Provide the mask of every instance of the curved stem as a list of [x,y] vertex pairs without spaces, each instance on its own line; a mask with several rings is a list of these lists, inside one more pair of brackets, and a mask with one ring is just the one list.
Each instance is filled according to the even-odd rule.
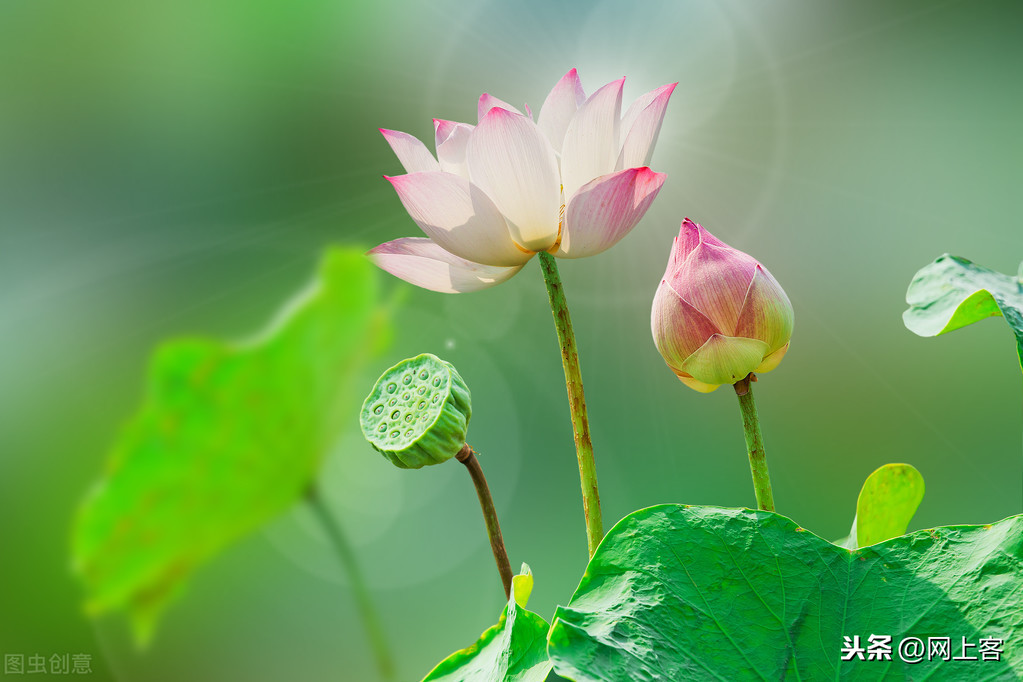
[[580,475],[589,554],[592,557],[603,536],[601,512],[595,466],[586,409],[577,348],[566,299],[554,256],[541,250],[538,255],[544,277],[561,351]]
[[377,667],[383,680],[395,680],[395,666],[367,585],[360,569],[355,552],[349,543],[340,526],[335,520],[320,494],[315,489],[310,489],[306,497],[311,508],[321,524],[335,552],[348,575],[365,630],[376,659]]
[[758,415],[751,386],[751,381],[756,381],[756,376],[752,373],[745,378],[733,385],[739,401],[757,504],[760,510],[775,511],[772,491]]
[[506,600],[510,598],[513,575],[501,532],[496,511],[490,491],[481,467],[471,447],[466,443],[454,457],[466,466],[474,484],[481,507],[492,550],[504,589]]

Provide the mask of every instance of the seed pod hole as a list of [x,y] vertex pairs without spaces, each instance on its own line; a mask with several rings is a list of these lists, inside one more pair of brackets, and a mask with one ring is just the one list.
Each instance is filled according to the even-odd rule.
[[426,370],[422,370],[419,375],[419,379],[424,381],[428,379],[429,378],[429,374]]
[[412,375],[410,374],[405,374],[402,379],[402,383],[406,385],[410,384],[412,380]]
[[391,419],[394,420],[398,419],[400,416],[400,411],[398,410],[394,410],[391,414]]
[[397,387],[398,386],[394,383],[392,382],[387,385],[386,389],[387,393],[392,394],[396,391]]
[[373,409],[374,414],[379,415],[383,412],[384,408],[383,404],[379,404]]

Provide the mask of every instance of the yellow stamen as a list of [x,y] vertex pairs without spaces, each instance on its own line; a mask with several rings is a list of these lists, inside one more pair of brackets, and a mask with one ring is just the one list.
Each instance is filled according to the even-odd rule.
[[559,211],[559,219],[557,235],[555,243],[551,247],[547,249],[547,252],[552,254],[560,248],[563,232],[563,228],[566,206],[562,204]]

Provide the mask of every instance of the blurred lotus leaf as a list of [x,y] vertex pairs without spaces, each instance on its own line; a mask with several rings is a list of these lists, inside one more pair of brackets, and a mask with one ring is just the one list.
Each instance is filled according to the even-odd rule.
[[903,317],[906,327],[920,336],[934,336],[946,333],[988,317],[1003,316],[1015,334],[1020,364],[1023,369],[1023,263],[1017,276],[1006,275],[975,264],[966,259],[945,254],[917,272],[908,289],[906,298],[910,308],[904,312]]
[[908,464],[893,463],[884,465],[870,474],[864,483],[859,494],[856,511],[850,535],[842,545],[850,549],[872,545],[904,534],[923,498],[925,489],[923,477],[916,468]]
[[512,594],[497,624],[483,632],[477,642],[465,649],[455,652],[440,663],[424,678],[423,682],[541,682],[560,679],[550,671],[552,667],[546,652],[546,641],[549,625],[543,618],[525,608],[534,583],[528,565],[523,564],[519,575],[513,578]]
[[335,249],[325,254],[316,283],[287,306],[269,328],[252,341],[236,344],[204,339],[174,339],[157,350],[151,361],[143,406],[124,428],[109,457],[105,474],[83,502],[73,527],[73,562],[86,587],[86,609],[94,615],[121,607],[130,612],[138,642],[147,642],[164,607],[180,593],[191,572],[234,540],[250,533],[300,499],[317,473],[321,461],[360,402],[362,392],[353,386],[364,363],[382,350],[388,335],[387,313],[380,307],[376,270],[358,250]]
[[[548,651],[557,673],[576,682],[616,682],[622,680],[980,680],[1016,680],[1023,669],[1023,600],[1018,599],[1023,586],[1023,515],[985,526],[955,526],[923,530],[855,551],[835,546],[773,512],[662,504],[632,513],[616,525],[601,542],[568,606],[557,609],[549,637]],[[952,655],[974,657],[970,660],[927,659],[928,637],[950,637]],[[889,637],[890,657],[868,659],[869,652],[886,651],[872,636]],[[1001,650],[998,660],[981,660],[980,649]]]

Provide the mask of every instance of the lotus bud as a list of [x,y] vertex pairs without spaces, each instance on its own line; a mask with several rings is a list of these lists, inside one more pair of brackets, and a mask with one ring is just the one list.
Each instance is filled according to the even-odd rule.
[[363,434],[372,446],[400,468],[417,469],[426,465],[442,463],[456,455],[465,444],[468,423],[471,415],[471,401],[470,390],[452,365],[431,354],[422,354],[401,362],[388,370],[379,378],[362,407],[361,424]]
[[654,297],[651,321],[654,342],[666,363],[684,384],[700,392],[710,392],[725,384],[735,384],[753,373],[767,372],[778,365],[788,348],[793,329],[794,315],[790,300],[773,276],[754,258],[721,242],[702,227],[686,218],[673,245],[666,271]]

